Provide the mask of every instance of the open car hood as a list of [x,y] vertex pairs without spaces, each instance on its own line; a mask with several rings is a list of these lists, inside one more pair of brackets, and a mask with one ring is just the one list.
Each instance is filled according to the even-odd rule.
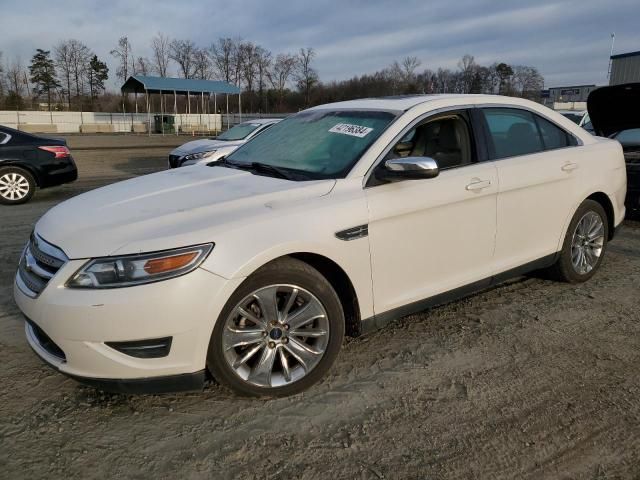
[[640,83],[632,83],[612,86],[602,87],[592,91],[588,96],[587,105],[589,116],[596,135],[607,137],[624,130],[635,128],[640,128]]

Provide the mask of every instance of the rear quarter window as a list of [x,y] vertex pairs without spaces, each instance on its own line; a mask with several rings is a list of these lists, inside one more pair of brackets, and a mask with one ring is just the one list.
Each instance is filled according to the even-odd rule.
[[551,122],[538,115],[534,115],[541,134],[545,150],[551,150],[576,145],[575,138],[562,129]]

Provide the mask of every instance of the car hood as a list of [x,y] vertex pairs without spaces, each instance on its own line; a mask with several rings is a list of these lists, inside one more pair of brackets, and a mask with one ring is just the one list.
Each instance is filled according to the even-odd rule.
[[219,148],[236,147],[245,142],[241,141],[223,141],[208,139],[201,139],[192,141],[182,145],[170,152],[171,155],[176,155],[183,156],[189,154],[197,153],[214,150]]
[[598,88],[590,93],[587,102],[588,113],[596,135],[608,137],[621,131],[633,128],[640,128],[640,83],[632,83]]
[[64,202],[48,211],[36,224],[35,231],[44,239],[62,249],[70,259],[76,259],[154,251],[217,241],[216,237],[223,231],[246,225],[253,219],[275,214],[289,205],[293,207],[301,201],[329,194],[336,180],[325,180],[298,182],[258,175],[245,171],[221,167],[194,166],[189,168],[169,170],[117,183],[85,193]]

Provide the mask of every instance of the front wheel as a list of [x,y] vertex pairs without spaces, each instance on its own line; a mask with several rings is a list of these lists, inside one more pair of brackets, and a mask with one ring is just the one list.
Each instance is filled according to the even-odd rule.
[[332,365],[338,355],[343,339],[345,326],[343,309],[336,293],[324,276],[307,264],[295,259],[283,259],[267,265],[248,278],[229,299],[216,323],[209,346],[207,366],[218,382],[241,394],[256,396],[282,396],[297,393],[316,383]]
[[600,204],[592,200],[585,200],[577,210],[568,228],[560,255],[555,265],[549,271],[556,279],[572,283],[579,283],[590,279],[596,272],[600,266],[607,246],[608,233],[608,224],[606,212]]

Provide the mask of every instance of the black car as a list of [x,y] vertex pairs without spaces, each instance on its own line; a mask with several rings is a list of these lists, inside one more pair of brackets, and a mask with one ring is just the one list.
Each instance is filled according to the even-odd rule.
[[590,119],[596,135],[608,137],[618,140],[623,148],[627,172],[627,194],[625,203],[628,213],[637,216],[640,212],[640,83],[632,83],[599,88],[591,92],[587,102]]
[[40,137],[6,127],[0,125],[0,204],[6,204],[10,205],[24,203],[31,199],[37,187],[44,188],[71,182],[77,179],[78,172],[74,161],[66,144],[65,140]]

